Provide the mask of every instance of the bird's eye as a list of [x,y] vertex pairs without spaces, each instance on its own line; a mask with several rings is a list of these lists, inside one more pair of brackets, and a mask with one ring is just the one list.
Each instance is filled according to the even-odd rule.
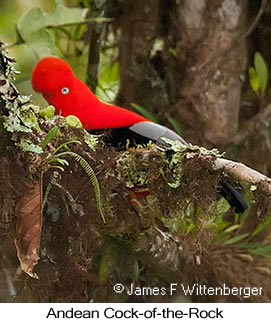
[[62,94],[66,95],[67,94],[69,93],[69,88],[65,87],[61,89]]

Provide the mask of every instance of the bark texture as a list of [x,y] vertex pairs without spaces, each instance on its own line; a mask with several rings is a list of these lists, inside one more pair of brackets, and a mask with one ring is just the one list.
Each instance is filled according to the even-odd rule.
[[[240,75],[246,69],[246,47],[243,40],[236,47],[236,41],[241,38],[242,32],[244,33],[246,24],[246,1],[238,0],[204,1],[182,1],[178,8],[179,15],[176,26],[176,33],[177,37],[176,46],[178,57],[178,64],[185,67],[184,73],[185,79],[178,92],[179,97],[176,103],[177,110],[181,115],[185,108],[192,110],[202,133],[205,138],[212,143],[223,144],[237,132],[239,113],[241,89]],[[185,99],[185,107],[182,103],[183,98]]]
[[[245,30],[246,22],[247,2],[239,0],[199,1],[195,0],[175,1],[147,1],[139,0],[130,5],[128,13],[121,21],[122,37],[120,44],[121,88],[120,95],[120,102],[126,106],[133,102],[140,104],[164,116],[170,114],[180,122],[187,131],[187,136],[191,136],[196,142],[223,145],[238,131],[238,124],[241,88],[242,83],[240,78],[246,67],[246,45],[244,41],[238,42]],[[164,41],[162,47],[154,51],[159,37]]]
[[121,89],[119,96],[119,103],[124,106],[129,107],[131,103],[138,103],[157,112],[161,109],[165,108],[167,100],[167,94],[164,89],[164,85],[158,73],[152,65],[150,59],[150,53],[157,35],[159,23],[159,1],[153,0],[148,1],[138,0],[131,3],[119,23],[121,28],[122,34],[119,44],[119,50]]

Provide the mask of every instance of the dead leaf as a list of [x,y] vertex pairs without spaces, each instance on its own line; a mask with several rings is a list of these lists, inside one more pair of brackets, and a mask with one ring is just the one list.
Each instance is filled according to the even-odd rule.
[[42,220],[41,219],[41,182],[38,183],[26,188],[23,195],[18,202],[16,208],[16,212],[17,220],[16,229],[15,244],[17,251],[17,255],[19,259],[22,270],[32,277],[38,279],[37,274],[33,272],[34,266],[38,263],[39,257],[40,240]]

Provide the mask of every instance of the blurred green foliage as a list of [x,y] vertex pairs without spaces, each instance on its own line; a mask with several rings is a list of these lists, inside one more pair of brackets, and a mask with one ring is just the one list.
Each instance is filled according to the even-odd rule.
[[[53,8],[54,2],[53,0],[11,0],[7,1],[0,1],[0,39],[6,42],[9,46],[18,42],[16,30],[16,25],[22,15],[35,7],[39,7],[45,10],[50,10]],[[34,98],[37,103],[43,103],[43,100],[41,96],[33,92],[32,88],[30,84],[30,75],[32,68],[36,61],[36,59],[32,51],[27,46],[22,44],[18,46],[11,46],[9,49],[10,55],[17,59],[16,67],[21,73],[16,79],[15,83],[21,93],[29,94],[33,94]]]
[[255,93],[259,96],[264,96],[268,85],[268,81],[269,77],[268,72],[268,67],[266,62],[263,56],[258,52],[257,51],[254,55],[254,66],[250,67],[249,70],[249,79],[251,87]]
[[[63,28],[63,25],[74,23],[74,24],[84,22],[84,15],[82,9],[72,8],[67,8],[64,4],[63,0],[56,0],[54,9],[49,12],[44,12],[39,8],[34,8],[19,18],[16,29],[18,34],[18,39],[20,39],[29,46],[38,59],[47,56],[60,55],[60,51],[57,47],[56,43],[58,35],[53,33],[49,28]],[[69,35],[68,31],[65,32]]]
[[[72,67],[77,77],[84,81],[86,77],[88,54],[88,44],[83,37],[87,30],[87,24],[84,23],[86,12],[84,8],[89,8],[93,5],[94,1],[77,1],[51,0],[47,1],[43,0],[34,1],[20,0],[11,0],[11,1],[0,4],[0,39],[4,40],[8,45],[10,54],[17,59],[17,69],[22,72],[15,81],[16,85],[20,92],[33,95],[33,100],[39,104],[46,104],[40,95],[33,91],[31,85],[31,76],[32,68],[38,60],[45,56],[56,56],[64,58]],[[100,52],[99,77],[98,81],[97,94],[101,100],[110,103],[114,100],[119,88],[119,77],[118,62],[113,60],[117,54],[117,49],[111,45],[113,34],[104,41],[106,49]],[[94,5],[102,5],[101,0]]]
[[135,110],[146,118],[154,122],[157,122],[157,118],[151,113],[148,110],[148,109],[142,106],[135,103],[131,103],[131,105]]
[[[31,85],[31,77],[32,69],[39,59],[46,56],[57,56],[62,58],[70,64],[78,78],[85,82],[87,79],[89,55],[93,49],[89,47],[90,28],[99,29],[99,61],[96,94],[103,102],[113,103],[119,90],[120,81],[118,55],[118,32],[111,30],[101,23],[101,18],[106,0],[17,0],[11,0],[0,4],[0,39],[6,41],[11,55],[17,59],[17,68],[21,73],[15,80],[16,85],[21,93],[31,94],[34,102],[42,106],[47,104],[40,94],[34,92]],[[136,102],[131,102],[131,106],[139,113],[153,121],[158,122],[157,118],[148,111],[148,107],[142,107]],[[173,118],[169,117],[168,121],[176,132],[181,134],[181,125]],[[84,19],[94,19],[93,23],[89,28]],[[158,50],[161,46],[161,38],[155,44]]]
[[[77,25],[77,23],[84,22],[84,10],[77,8],[69,8],[64,5],[64,0],[13,0],[0,4],[0,38],[6,42],[11,56],[15,57],[17,61],[16,68],[22,73],[16,78],[15,82],[20,92],[33,95],[34,101],[40,104],[45,103],[41,96],[33,91],[30,83],[32,68],[39,59],[45,56],[54,55],[65,58],[73,67],[77,76],[83,80],[85,76],[85,68],[87,60],[87,48],[82,41],[82,37],[86,29],[86,24]],[[75,59],[75,54],[78,47],[83,54]],[[70,23],[76,24],[66,27],[61,26]],[[65,2],[72,4],[73,0]]]

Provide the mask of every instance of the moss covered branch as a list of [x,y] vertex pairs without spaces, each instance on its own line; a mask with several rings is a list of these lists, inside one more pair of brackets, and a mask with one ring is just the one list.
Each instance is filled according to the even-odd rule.
[[[270,245],[268,241],[271,218],[270,196],[262,185],[262,181],[270,185],[269,179],[245,167],[223,159],[217,151],[194,146],[185,147],[176,142],[168,142],[168,148],[150,144],[121,152],[104,145],[103,138],[90,135],[73,120],[52,115],[52,106],[42,110],[27,99],[19,95],[7,76],[12,69],[7,57],[2,51],[0,58],[4,90],[0,88],[2,130],[7,141],[0,155],[0,179],[4,184],[0,186],[0,265],[0,287],[6,300],[55,302],[124,301],[181,301],[185,296],[181,290],[175,295],[152,295],[148,297],[114,293],[113,285],[118,282],[128,286],[167,286],[171,283],[192,284],[198,282],[211,286],[223,285],[243,287],[261,287],[262,281],[266,281],[263,295],[254,296],[249,299],[231,296],[226,300],[221,296],[205,297],[193,295],[187,299],[193,301],[259,301],[271,301]],[[237,185],[239,180],[259,185],[245,192],[249,208],[244,214],[237,214],[217,192],[218,185],[225,177]]]

